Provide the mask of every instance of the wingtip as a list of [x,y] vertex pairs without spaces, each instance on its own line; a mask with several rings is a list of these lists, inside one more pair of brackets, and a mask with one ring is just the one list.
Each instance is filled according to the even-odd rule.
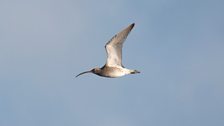
[[135,25],[135,23],[133,23],[132,22],[131,27],[134,27]]

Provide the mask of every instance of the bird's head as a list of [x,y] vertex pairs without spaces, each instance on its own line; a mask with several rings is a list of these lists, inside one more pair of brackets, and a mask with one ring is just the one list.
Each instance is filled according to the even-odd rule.
[[96,74],[100,73],[101,69],[98,67],[94,68],[91,70],[91,72]]

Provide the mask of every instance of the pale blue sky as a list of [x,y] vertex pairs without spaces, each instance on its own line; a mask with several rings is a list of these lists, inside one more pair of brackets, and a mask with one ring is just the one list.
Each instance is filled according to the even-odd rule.
[[[224,13],[224,0],[139,0],[135,1],[125,0],[115,0],[111,1],[101,0],[92,1],[80,0],[0,0],[0,126],[224,126],[224,120]],[[84,75],[78,78],[74,78],[78,73],[95,67],[104,65],[106,56],[104,44],[116,33],[133,22],[137,23],[124,45],[123,54],[123,63],[127,68],[140,70],[141,74],[127,76],[114,79],[103,78],[92,74]]]

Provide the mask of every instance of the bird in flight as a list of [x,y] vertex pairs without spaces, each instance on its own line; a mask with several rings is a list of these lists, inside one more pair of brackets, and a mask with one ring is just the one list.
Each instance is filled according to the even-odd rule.
[[103,67],[99,68],[98,67],[91,69],[93,70],[83,72],[77,75],[76,77],[77,77],[83,74],[88,73],[93,73],[100,76],[104,77],[113,78],[120,77],[129,74],[133,74],[140,73],[139,71],[135,70],[128,69],[123,66],[122,63],[122,50],[123,44],[131,30],[132,30],[135,24],[133,23],[126,28],[121,31],[112,37],[110,41],[105,45],[105,47],[107,54],[107,58],[106,63]]

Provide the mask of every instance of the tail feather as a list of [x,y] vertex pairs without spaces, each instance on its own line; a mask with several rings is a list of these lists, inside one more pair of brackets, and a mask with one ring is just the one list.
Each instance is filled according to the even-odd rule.
[[141,72],[137,70],[133,70],[129,73],[132,74],[140,73]]

